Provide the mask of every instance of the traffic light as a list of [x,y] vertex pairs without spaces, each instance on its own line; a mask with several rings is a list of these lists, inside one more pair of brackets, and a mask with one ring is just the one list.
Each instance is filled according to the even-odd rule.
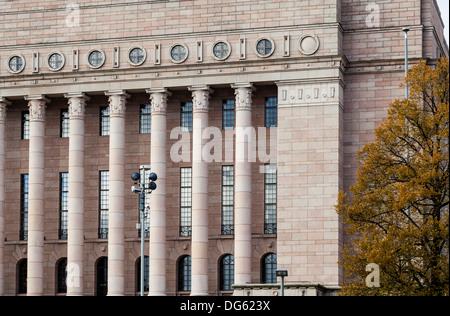
[[155,173],[151,173],[149,177],[149,186],[148,188],[152,191],[156,189],[157,187],[156,183],[155,182],[158,178],[156,174]]

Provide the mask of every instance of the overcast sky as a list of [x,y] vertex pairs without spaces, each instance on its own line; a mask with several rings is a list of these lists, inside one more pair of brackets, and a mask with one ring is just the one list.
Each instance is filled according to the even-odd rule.
[[448,0],[437,0],[437,1],[439,5],[442,16],[443,22],[444,20],[445,28],[444,33],[448,44],[450,43],[449,40],[449,4]]

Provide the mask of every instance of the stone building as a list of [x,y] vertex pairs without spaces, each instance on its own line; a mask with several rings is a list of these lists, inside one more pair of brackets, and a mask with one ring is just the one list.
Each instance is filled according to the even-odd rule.
[[140,238],[135,224],[139,221],[139,199],[131,190],[131,174],[147,164],[158,175],[157,188],[144,203],[150,207],[145,252],[145,288],[149,295],[232,295],[234,285],[276,283],[275,268],[289,269],[288,282],[303,284],[317,284],[320,293],[337,289],[345,279],[339,263],[346,237],[333,206],[339,190],[348,189],[357,176],[356,151],[374,138],[374,129],[386,116],[388,102],[405,94],[400,85],[404,76],[404,27],[409,27],[409,55],[411,65],[425,58],[430,64],[448,53],[438,6],[434,0],[351,1],[347,0],[204,0],[90,1],[9,0],[0,2],[0,295],[135,295],[139,292]]

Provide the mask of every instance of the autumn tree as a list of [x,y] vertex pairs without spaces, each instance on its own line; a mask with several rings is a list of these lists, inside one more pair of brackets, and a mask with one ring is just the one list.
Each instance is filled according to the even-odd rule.
[[[350,188],[350,194],[340,193],[338,204],[336,208],[344,223],[350,239],[345,248],[342,262],[348,282],[342,286],[341,295],[449,295],[449,73],[449,60],[443,57],[436,67],[431,67],[422,61],[410,70],[405,80],[410,89],[410,99],[396,100],[390,105],[387,119],[376,130],[376,141],[366,144],[358,154],[359,169],[356,184]],[[366,285],[366,280],[371,281],[370,269],[366,271],[368,264],[375,264],[379,269],[380,282],[379,287],[370,282]]]

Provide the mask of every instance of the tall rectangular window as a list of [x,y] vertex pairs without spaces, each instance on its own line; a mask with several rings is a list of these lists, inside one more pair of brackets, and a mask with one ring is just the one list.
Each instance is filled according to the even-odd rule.
[[264,197],[265,195],[264,208],[264,234],[276,234],[277,232],[277,176],[277,168],[276,164],[266,164],[265,167],[265,190]]
[[68,236],[68,173],[60,173],[60,207],[59,230],[59,239],[62,240],[67,240]]
[[192,131],[193,127],[193,103],[191,102],[185,102],[181,103],[181,119],[180,124],[182,132],[183,131]]
[[28,208],[29,186],[29,175],[27,174],[23,174],[21,175],[20,192],[20,240],[28,240]]
[[99,182],[99,224],[98,233],[99,239],[107,239],[108,237],[109,203],[109,171],[100,171],[99,176],[100,181]]
[[29,111],[24,111],[22,112],[21,123],[21,139],[24,140],[28,140],[30,136],[30,116]]
[[234,166],[223,166],[222,169],[222,218],[221,235],[234,235]]
[[192,222],[191,217],[192,213],[192,168],[181,168],[180,185],[180,236],[185,237],[191,236],[192,230],[191,224]]
[[235,100],[223,100],[222,107],[222,114],[223,118],[222,119],[222,129],[225,130],[230,130],[234,129],[235,125]]
[[151,132],[151,104],[143,104],[145,105],[140,105],[140,134],[150,134]]
[[110,108],[108,107],[101,107],[100,110],[100,136],[106,136],[110,135]]
[[277,101],[277,97],[270,97],[265,99],[265,127],[277,127],[277,106],[278,108]]
[[63,138],[68,138],[70,133],[70,127],[69,110],[67,109],[63,109],[61,110],[60,123],[60,137]]

